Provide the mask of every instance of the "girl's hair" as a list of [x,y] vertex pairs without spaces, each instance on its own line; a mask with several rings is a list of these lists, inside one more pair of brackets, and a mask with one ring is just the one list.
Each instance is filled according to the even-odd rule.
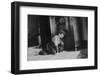
[[59,29],[58,34],[64,34],[64,37],[67,33],[67,30],[62,29],[64,30],[60,30]]

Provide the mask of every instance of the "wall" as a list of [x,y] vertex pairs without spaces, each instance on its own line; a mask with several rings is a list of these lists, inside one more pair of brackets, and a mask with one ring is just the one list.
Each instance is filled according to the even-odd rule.
[[28,15],[28,45],[29,47],[38,45],[39,44],[38,39],[39,31],[38,27],[39,27],[37,20],[38,22],[37,17],[37,16],[32,15]]
[[[11,8],[10,3],[15,0],[1,0],[0,3],[0,76],[14,76],[14,75],[10,73],[10,61],[11,53],[10,55],[11,47],[10,49],[11,45],[11,17],[10,13],[11,15],[10,8],[11,10],[10,6]],[[98,18],[100,21],[100,0],[20,0],[23,1],[37,2],[52,3],[67,4],[82,5],[98,6],[98,14],[99,12]],[[100,67],[99,70],[91,70],[79,71],[63,72],[47,73],[36,74],[32,75],[34,74],[18,75],[21,76],[33,76],[31,75],[36,76],[76,76],[74,75],[81,76],[86,76],[84,75],[93,76],[99,76],[100,74]],[[99,34],[98,39],[99,39],[98,42],[99,46],[100,46],[100,35],[99,33],[98,36]],[[100,59],[99,59],[97,60],[99,60],[98,64],[99,62],[99,68],[100,66]],[[100,58],[100,52],[99,50],[99,54],[98,52],[99,56],[98,57]],[[100,26],[98,26],[98,29],[100,29]],[[98,46],[98,51],[99,49],[100,51],[100,47],[99,48]],[[97,25],[100,25],[100,22],[98,22],[99,24]],[[100,33],[100,30],[97,31]]]

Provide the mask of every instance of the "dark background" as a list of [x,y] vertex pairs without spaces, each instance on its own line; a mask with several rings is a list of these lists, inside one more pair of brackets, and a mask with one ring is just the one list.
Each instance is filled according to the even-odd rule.
[[[41,37],[42,48],[44,49],[46,48],[46,44],[51,41],[51,37],[50,24],[49,17],[51,16],[46,16],[32,15],[28,15],[28,47],[31,47],[39,44],[38,35],[42,36]],[[87,48],[87,39],[88,41],[87,34],[86,36],[88,26],[87,23],[88,22],[87,19],[88,21],[87,17],[75,17],[75,19],[77,23],[77,25],[76,23],[78,29],[77,32],[78,30],[79,40],[76,42],[80,45],[76,46],[80,49],[83,48]],[[75,46],[74,33],[73,28],[71,26],[72,20],[71,22],[70,17],[68,21],[68,22],[70,30],[67,30],[67,34],[65,38],[64,39],[64,50],[69,50],[67,51],[74,50],[75,50]],[[83,31],[86,30],[85,32]],[[85,29],[84,27],[85,25]]]

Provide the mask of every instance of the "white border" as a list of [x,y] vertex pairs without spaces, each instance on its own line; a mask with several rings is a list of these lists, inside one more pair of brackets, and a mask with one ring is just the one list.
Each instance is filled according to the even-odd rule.
[[[68,9],[63,9],[51,8],[35,7],[31,7],[21,6],[20,9],[20,70],[38,69],[54,68],[67,67],[73,67],[88,66],[93,66],[94,64],[94,11],[90,10],[84,10]],[[28,43],[27,34],[28,30],[27,29],[27,23],[28,25],[27,20],[28,22],[27,17],[28,14],[39,15],[52,15],[56,16],[54,15],[63,16],[75,16],[84,17],[88,17],[88,59],[70,59],[66,60],[68,59],[64,60],[66,59],[62,60],[52,60],[48,61],[50,60],[44,61],[27,61],[27,41]]]

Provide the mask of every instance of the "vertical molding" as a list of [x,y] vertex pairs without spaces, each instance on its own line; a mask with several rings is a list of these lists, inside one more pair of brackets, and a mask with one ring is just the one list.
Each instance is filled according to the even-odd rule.
[[50,22],[51,34],[53,34],[51,35],[56,34],[56,28],[55,17],[51,17],[49,18]]
[[66,24],[65,22],[66,26],[66,30],[70,30],[69,29],[68,17],[65,17],[65,20]]
[[87,26],[86,19],[87,18],[82,18],[82,32],[83,40],[87,40],[88,39],[87,36],[87,31],[86,24]]
[[[75,44],[75,48],[78,47],[79,43],[78,45],[79,40],[79,36],[78,29],[77,22],[75,17],[70,17],[70,25],[73,29],[74,35]],[[76,48],[75,50],[77,50]]]

